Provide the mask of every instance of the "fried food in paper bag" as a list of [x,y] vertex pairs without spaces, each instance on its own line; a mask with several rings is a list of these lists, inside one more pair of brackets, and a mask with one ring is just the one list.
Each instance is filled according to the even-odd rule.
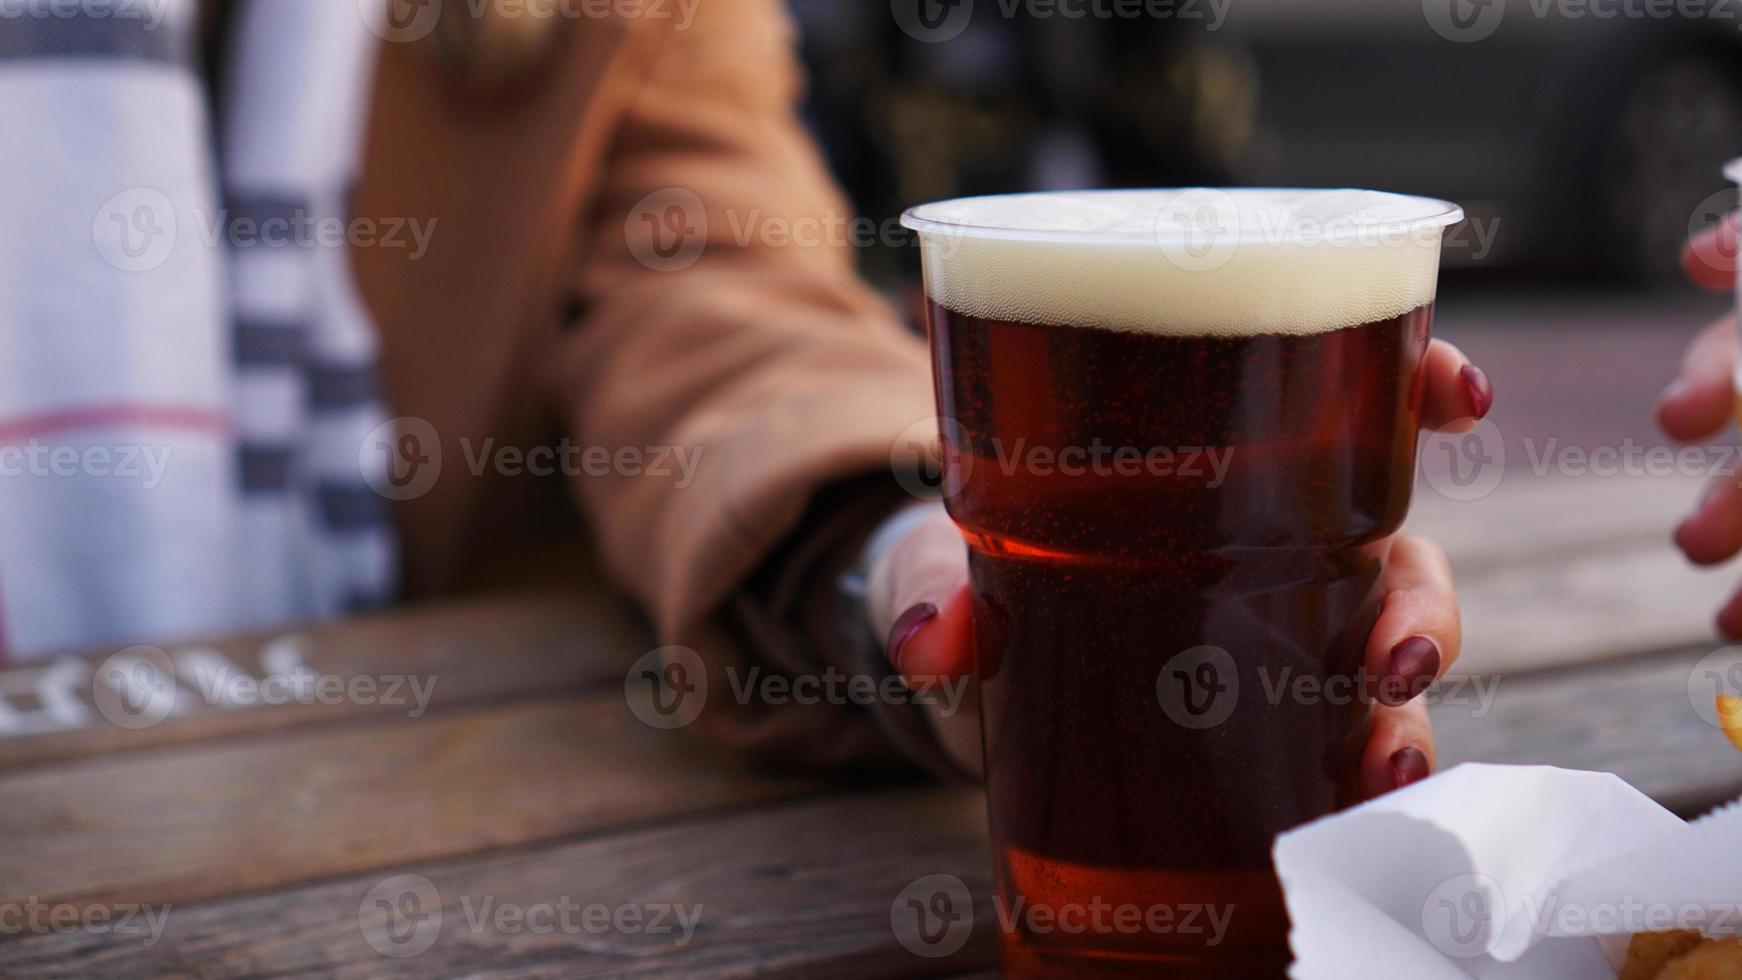
[[[1633,936],[1619,980],[1742,980],[1742,939],[1704,939],[1698,931],[1682,931],[1642,933]],[[1718,694],[1716,701],[1718,723],[1729,741],[1742,750],[1742,697]]]
[[1706,940],[1691,950],[1673,959],[1656,975],[1655,980],[1735,980],[1742,977],[1742,940],[1724,939],[1720,940]]
[[1667,965],[1677,958],[1700,946],[1704,940],[1698,931],[1674,931],[1668,932],[1639,933],[1633,936],[1619,980],[1656,980]]

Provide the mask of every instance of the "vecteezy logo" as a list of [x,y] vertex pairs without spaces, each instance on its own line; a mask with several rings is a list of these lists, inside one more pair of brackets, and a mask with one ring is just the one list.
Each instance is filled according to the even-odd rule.
[[632,255],[644,266],[655,271],[678,271],[694,265],[704,253],[709,233],[709,217],[704,203],[698,194],[685,188],[666,188],[646,196],[631,209],[625,223],[625,240]]
[[1499,429],[1491,420],[1483,419],[1468,431],[1461,433],[1432,432],[1424,436],[1419,455],[1421,471],[1428,484],[1445,497],[1459,501],[1469,501],[1487,497],[1498,487],[1504,475],[1506,454],[1504,439]]
[[115,195],[104,203],[93,220],[92,237],[99,254],[108,264],[123,272],[147,272],[161,267],[173,254],[177,238],[178,221],[173,203],[167,194],[153,188],[134,188]]
[[358,0],[361,16],[371,32],[381,39],[391,43],[405,43],[419,40],[430,35],[442,15],[442,0]]
[[111,655],[99,664],[92,676],[92,694],[94,703],[103,717],[118,727],[131,730],[150,728],[176,713],[179,688],[172,659],[162,649],[146,646],[134,646]]
[[1155,685],[1158,702],[1169,719],[1184,728],[1198,730],[1213,728],[1227,721],[1238,704],[1240,689],[1237,666],[1232,656],[1225,650],[1216,646],[1204,645],[1185,650],[1171,658],[1159,672]]
[[1423,13],[1430,27],[1444,39],[1458,43],[1470,43],[1486,39],[1495,33],[1504,18],[1506,0],[1422,0]]
[[402,874],[381,881],[366,893],[358,907],[358,926],[367,943],[380,954],[397,959],[419,955],[432,947],[440,936],[442,922],[442,911],[439,891],[428,878],[415,874]]
[[1722,722],[1718,715],[1718,696],[1736,698],[1742,697],[1742,646],[1726,646],[1704,656],[1688,675],[1688,697],[1696,713],[1705,723],[1714,727],[1722,727]]
[[386,499],[400,501],[418,498],[429,492],[440,476],[442,465],[442,450],[438,434],[431,423],[421,418],[408,416],[390,420],[372,429],[359,448],[358,463],[361,475],[374,491]]
[[973,15],[973,0],[891,0],[891,10],[897,25],[909,36],[924,43],[943,43],[959,37],[971,23]]
[[950,874],[934,874],[917,879],[902,890],[891,905],[890,920],[892,931],[901,945],[916,955],[928,958],[938,958],[954,954],[964,946],[972,933],[974,916],[972,896],[962,879]]
[[693,649],[673,645],[650,651],[635,661],[625,678],[625,699],[633,715],[651,727],[667,730],[688,726],[700,716],[707,702],[708,682],[705,664]]
[[1242,229],[1242,216],[1234,195],[1214,188],[1191,188],[1167,195],[1158,208],[1153,228],[1156,244],[1168,261],[1180,269],[1191,272],[1211,271],[1225,265],[1237,251]]
[[922,500],[952,499],[964,489],[974,463],[965,428],[953,418],[931,417],[911,423],[897,438],[891,448],[890,463],[898,484],[910,494]]
[[[1706,231],[1719,222],[1729,222],[1734,225],[1742,216],[1735,211],[1738,200],[1738,190],[1734,187],[1710,194],[1691,212],[1687,237],[1692,238]],[[1737,238],[1719,239],[1722,247],[1714,254],[1709,253],[1697,255],[1694,260],[1705,264],[1707,257],[1714,259],[1717,265],[1713,272],[1734,275],[1739,266],[1736,248]]]
[[1464,874],[1447,880],[1430,892],[1423,904],[1421,916],[1424,935],[1437,950],[1456,958],[1470,958],[1486,954],[1500,938],[1505,920],[1505,900],[1496,882],[1485,875]]

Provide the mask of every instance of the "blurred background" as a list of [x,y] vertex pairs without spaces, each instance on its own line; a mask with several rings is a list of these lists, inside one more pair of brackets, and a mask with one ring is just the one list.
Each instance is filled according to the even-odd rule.
[[[897,0],[892,4],[791,0],[812,78],[808,117],[861,214],[884,219],[911,203],[963,195],[1041,189],[1219,184],[1370,187],[1443,197],[1463,204],[1475,225],[1453,234],[1447,249],[1454,284],[1475,273],[1510,284],[1601,283],[1641,288],[1680,284],[1675,254],[1703,200],[1727,188],[1718,165],[1742,153],[1742,22],[1731,5],[1627,1],[1550,4],[1540,0],[1043,0]],[[867,271],[887,283],[911,273],[913,256],[879,248],[866,256]]]

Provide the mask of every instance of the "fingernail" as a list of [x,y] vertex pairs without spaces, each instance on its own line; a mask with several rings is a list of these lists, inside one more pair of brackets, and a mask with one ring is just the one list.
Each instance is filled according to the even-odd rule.
[[1474,364],[1466,364],[1462,369],[1460,375],[1471,402],[1473,418],[1484,418],[1491,408],[1493,401],[1492,385],[1486,374]]
[[887,653],[893,668],[898,674],[903,672],[902,658],[905,646],[919,630],[937,616],[938,608],[932,603],[920,603],[909,608],[898,617],[891,630],[886,646]]
[[1391,650],[1391,672],[1381,686],[1380,699],[1393,706],[1405,703],[1422,694],[1438,675],[1441,662],[1441,655],[1436,643],[1430,638],[1423,636],[1414,636],[1397,643]]
[[1420,749],[1410,746],[1398,750],[1389,759],[1391,770],[1393,789],[1400,789],[1426,778],[1429,774],[1428,760]]
[[1666,386],[1657,398],[1656,405],[1660,407],[1665,404],[1680,398],[1685,390],[1687,384],[1678,376]]

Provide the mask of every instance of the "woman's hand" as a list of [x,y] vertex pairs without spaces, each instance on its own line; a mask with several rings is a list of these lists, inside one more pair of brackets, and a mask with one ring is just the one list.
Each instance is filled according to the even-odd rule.
[[[1455,662],[1461,646],[1461,629],[1449,567],[1441,549],[1429,540],[1401,533],[1392,539],[1382,612],[1368,640],[1365,665],[1384,703],[1378,704],[1361,765],[1360,786],[1364,796],[1375,796],[1425,777],[1434,768],[1435,748],[1426,706],[1417,695]],[[915,690],[971,674],[973,663],[966,551],[960,534],[940,506],[881,555],[870,572],[868,599],[871,622],[888,636],[886,648],[893,666]],[[1451,344],[1433,341],[1425,364],[1424,426],[1459,431],[1485,415],[1493,402],[1488,378]],[[978,773],[981,765],[976,699],[971,692],[957,712],[950,716],[933,707],[932,720],[943,747],[962,768]],[[1735,526],[1742,546],[1742,511]]]
[[[1661,428],[1673,438],[1687,442],[1705,440],[1727,427],[1733,421],[1738,405],[1735,380],[1737,335],[1736,319],[1732,313],[1701,332],[1689,347],[1679,372],[1660,397],[1656,411]],[[1708,565],[1725,561],[1742,550],[1742,480],[1734,475],[1717,475],[1692,513],[1675,531],[1675,543],[1695,564]],[[1694,282],[1712,290],[1728,290],[1735,284],[1738,247],[1737,219],[1734,214],[1709,231],[1690,241],[1683,253],[1683,267]],[[1717,614],[1717,628],[1726,638],[1742,639],[1742,592],[1733,595]]]

